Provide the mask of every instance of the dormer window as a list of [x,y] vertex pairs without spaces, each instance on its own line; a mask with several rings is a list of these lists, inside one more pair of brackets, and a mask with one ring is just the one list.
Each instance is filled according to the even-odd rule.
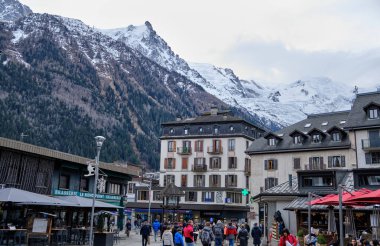
[[172,127],[169,131],[170,134],[173,134],[174,133],[174,129]]
[[321,135],[319,134],[313,134],[312,137],[312,142],[315,143],[321,143]]
[[215,126],[214,129],[214,134],[219,134],[219,127]]
[[378,113],[378,109],[376,108],[371,108],[373,109],[369,109],[368,112],[368,118],[371,119],[378,119],[379,117]]
[[293,143],[296,144],[302,144],[302,136],[300,135],[296,135],[298,136],[294,136],[293,139]]
[[184,129],[184,134],[187,135],[189,134],[189,129],[187,128]]
[[340,142],[341,140],[341,133],[339,132],[333,132],[332,135],[332,141],[336,142]]
[[234,130],[234,126],[230,126],[230,131],[233,132]]
[[203,128],[201,126],[199,129],[199,133],[203,133]]
[[271,146],[275,146],[276,144],[276,139],[274,138],[269,138],[268,141],[268,145]]

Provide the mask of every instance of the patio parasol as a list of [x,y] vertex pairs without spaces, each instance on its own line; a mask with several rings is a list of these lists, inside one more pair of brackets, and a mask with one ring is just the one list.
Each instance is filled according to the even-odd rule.
[[359,195],[348,199],[347,200],[348,203],[364,205],[375,204],[380,204],[380,189],[377,190],[368,192],[364,194]]
[[[72,204],[71,206],[78,207],[92,207],[92,199],[85,198],[77,196],[58,196],[56,197],[59,201],[60,200],[68,202]],[[117,209],[122,207],[118,206],[112,204],[99,201],[96,200],[95,203],[95,207],[100,208],[108,208]]]
[[3,188],[5,189],[0,189],[0,202],[7,202],[23,204],[28,205],[32,205],[53,206],[72,206],[73,204],[69,202],[61,200],[51,197],[44,195],[31,192],[15,188]]

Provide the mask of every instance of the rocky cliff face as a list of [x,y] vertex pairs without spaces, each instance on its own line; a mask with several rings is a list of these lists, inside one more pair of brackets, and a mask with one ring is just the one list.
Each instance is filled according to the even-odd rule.
[[0,20],[3,21],[14,21],[20,18],[28,15],[32,13],[31,9],[27,6],[22,4],[16,0],[0,0]]

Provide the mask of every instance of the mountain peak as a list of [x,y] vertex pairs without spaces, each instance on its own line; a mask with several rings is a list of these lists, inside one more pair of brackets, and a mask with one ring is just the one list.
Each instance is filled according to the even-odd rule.
[[23,4],[16,0],[0,0],[0,21],[4,21],[8,22],[15,21],[20,18],[28,15],[34,12],[27,6]]
[[147,22],[146,20],[145,25],[149,30],[154,31],[154,30],[150,22],[148,20]]

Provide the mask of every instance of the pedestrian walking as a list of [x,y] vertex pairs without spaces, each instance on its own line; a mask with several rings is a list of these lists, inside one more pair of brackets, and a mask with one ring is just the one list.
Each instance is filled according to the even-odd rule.
[[130,235],[130,232],[132,227],[131,226],[131,222],[128,218],[126,225],[126,231],[125,232],[127,237],[131,236]]
[[164,231],[162,235],[163,246],[174,246],[173,236],[171,230],[172,228],[168,225],[163,227]]
[[283,231],[283,233],[281,237],[279,242],[279,246],[295,246],[297,245],[297,241],[294,235],[290,234],[288,229],[284,228]]
[[187,246],[194,246],[194,236],[193,221],[191,220],[189,220],[186,226],[183,231],[184,233],[185,241]]
[[178,228],[176,233],[175,236],[174,242],[175,246],[184,246],[184,244],[182,232],[181,228]]
[[203,246],[211,246],[211,242],[215,240],[215,237],[212,230],[210,222],[206,222],[205,226],[204,227],[201,232],[200,239]]
[[226,238],[229,242],[229,246],[234,246],[235,239],[237,234],[237,230],[235,226],[230,222],[227,227],[226,234]]
[[237,238],[239,241],[240,246],[248,246],[249,233],[247,229],[246,228],[245,224],[243,224],[242,223],[241,228],[237,236]]
[[254,225],[251,232],[251,235],[253,239],[253,242],[254,246],[260,246],[261,242],[262,232],[257,223],[254,223]]
[[144,221],[143,225],[140,230],[140,234],[142,237],[142,246],[146,246],[149,240],[149,237],[151,233],[151,227],[148,223],[147,221]]
[[213,232],[215,237],[215,246],[221,246],[223,245],[224,231],[224,225],[219,219],[216,224],[213,228]]
[[157,242],[157,235],[160,229],[161,224],[158,220],[157,218],[153,223],[152,228],[153,226],[154,238],[155,242]]

